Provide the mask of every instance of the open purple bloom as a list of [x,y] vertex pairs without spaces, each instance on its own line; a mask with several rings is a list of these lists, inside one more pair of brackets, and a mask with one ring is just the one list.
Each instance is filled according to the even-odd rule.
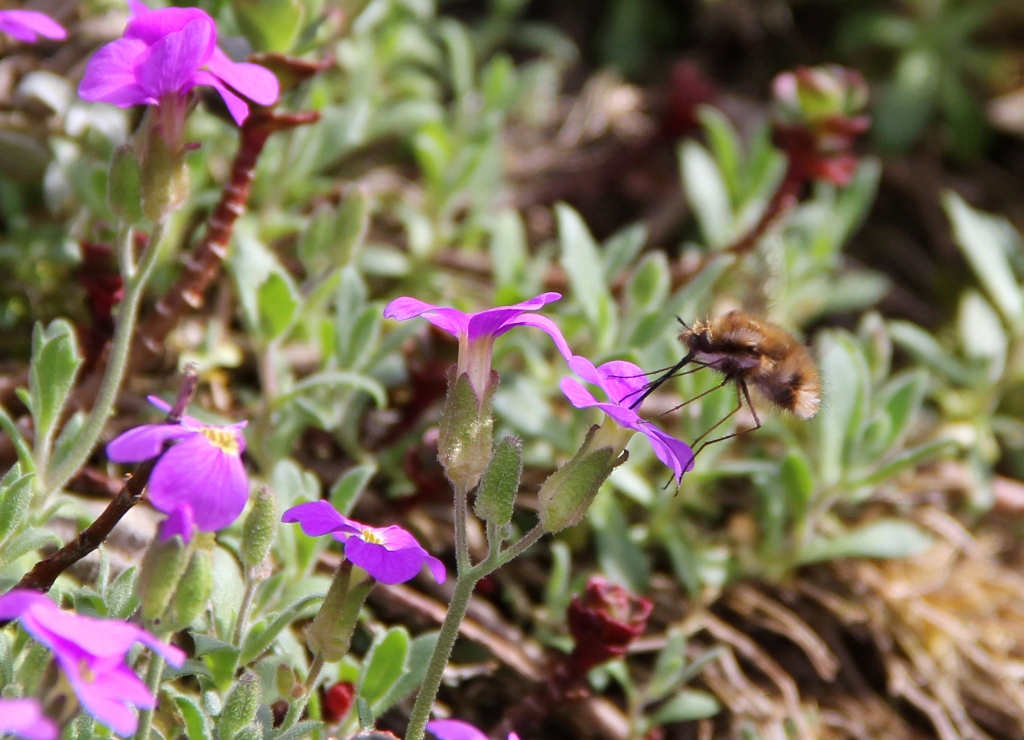
[[84,709],[96,719],[124,737],[134,733],[137,727],[137,717],[130,707],[154,708],[156,699],[125,661],[129,651],[137,641],[147,645],[174,666],[182,665],[186,655],[177,648],[166,644],[139,627],[122,621],[91,618],[64,611],[44,595],[29,590],[14,590],[0,597],[0,620],[18,619],[27,633],[51,650]]
[[372,527],[344,517],[327,501],[322,500],[296,505],[283,513],[282,523],[299,523],[303,531],[310,536],[321,536],[329,533],[344,544],[345,557],[355,565],[363,569],[379,582],[391,585],[405,582],[416,576],[425,563],[439,585],[446,579],[446,569],[442,562],[428,553],[409,532],[396,525],[383,528]]
[[24,10],[2,10],[0,14],[0,31],[7,34],[20,41],[28,43],[35,43],[41,37],[57,40],[63,40],[67,35],[65,29],[48,16],[40,12]]
[[671,469],[678,485],[683,474],[692,469],[694,458],[691,448],[685,443],[673,437],[639,416],[630,406],[647,383],[643,370],[633,363],[622,361],[612,361],[596,367],[584,357],[574,356],[569,363],[572,370],[586,381],[600,387],[608,398],[608,402],[600,402],[578,381],[572,378],[564,378],[560,384],[563,392],[576,408],[597,407],[621,427],[642,433],[648,438],[658,459]]
[[29,698],[23,699],[0,699],[0,735],[11,734],[24,740],[56,740],[59,734],[59,729],[54,721],[43,715],[42,710],[37,700]]
[[78,92],[83,99],[110,103],[122,107],[145,105],[160,105],[167,141],[179,141],[187,107],[187,96],[194,87],[204,84],[217,90],[235,121],[240,124],[248,117],[249,107],[242,96],[261,105],[270,105],[278,99],[280,85],[272,72],[258,65],[234,62],[217,47],[217,31],[213,18],[198,8],[171,8],[151,10],[138,0],[128,0],[132,15],[122,37],[100,48],[89,61]]
[[[206,425],[186,415],[179,424],[160,424],[140,426],[123,433],[106,446],[107,457],[114,462],[135,463],[159,457],[148,482],[148,497],[153,507],[169,515],[160,533],[164,541],[178,533],[188,543],[195,525],[202,531],[216,531],[230,525],[242,512],[248,500],[249,488],[247,475],[240,456],[245,447],[245,440],[240,430],[247,425],[245,421],[223,427]],[[149,397],[150,403],[167,412],[170,407],[160,399]],[[167,443],[173,444],[167,451],[163,451]]]
[[384,311],[384,317],[402,321],[421,316],[432,324],[456,337],[460,344],[457,374],[468,373],[473,387],[481,396],[489,381],[491,358],[494,339],[516,326],[533,326],[549,334],[564,357],[568,360],[573,356],[559,328],[547,317],[530,313],[561,297],[559,293],[548,292],[526,301],[510,306],[492,308],[478,313],[466,313],[452,308],[435,306],[410,297],[401,297],[390,302]]
[[[460,720],[447,719],[445,720],[434,720],[427,723],[426,728],[438,740],[489,740],[488,736],[471,724]],[[514,732],[508,734],[507,740],[519,740],[519,736]]]

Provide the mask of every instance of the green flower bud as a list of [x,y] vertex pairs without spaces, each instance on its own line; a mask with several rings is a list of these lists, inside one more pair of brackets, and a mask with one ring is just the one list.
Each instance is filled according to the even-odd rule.
[[307,633],[307,641],[313,653],[322,652],[326,662],[335,662],[341,659],[347,654],[360,610],[375,582],[360,569],[345,560],[337,571],[322,605]]
[[277,530],[279,515],[276,496],[272,489],[267,486],[260,486],[253,498],[253,504],[244,522],[241,546],[241,558],[243,566],[248,570],[259,566],[268,555],[273,544]]
[[255,719],[260,697],[260,687],[258,679],[254,674],[247,672],[240,678],[226,698],[223,709],[217,721],[217,734],[219,738],[233,738]]
[[292,691],[297,684],[295,673],[293,668],[285,664],[280,664],[275,671],[275,687],[278,695],[282,697],[286,697],[290,696]]
[[160,223],[181,204],[187,195],[189,186],[189,176],[185,158],[185,148],[172,148],[168,143],[155,117],[150,116],[151,123],[146,130],[141,178],[142,207],[144,215],[154,223]]
[[509,436],[497,445],[481,481],[476,497],[474,510],[478,517],[492,524],[500,526],[509,523],[512,517],[515,498],[518,493],[523,464],[522,460],[521,443],[515,437]]
[[468,374],[463,373],[450,382],[442,414],[438,444],[438,458],[445,470],[447,476],[457,490],[468,491],[477,485],[490,460],[493,441],[493,420],[491,403],[499,382],[497,373],[491,371],[490,381],[481,398],[474,389]]
[[112,157],[108,173],[107,192],[107,201],[112,212],[126,224],[135,224],[143,218],[142,203],[141,165],[132,147],[126,144],[117,148]]
[[148,623],[159,623],[166,611],[181,579],[189,563],[189,548],[176,535],[163,543],[158,536],[152,542],[143,559],[139,573],[138,590],[141,601],[143,620]]
[[180,630],[191,625],[205,610],[211,596],[213,587],[212,562],[212,552],[208,549],[197,549],[193,553],[188,566],[178,585],[163,623],[163,628],[168,631]]
[[589,431],[583,445],[573,458],[551,475],[543,484],[539,493],[539,512],[541,524],[546,532],[554,533],[578,523],[591,505],[601,486],[613,469],[624,462],[628,456],[622,449],[633,432],[609,421],[605,427],[594,426]]

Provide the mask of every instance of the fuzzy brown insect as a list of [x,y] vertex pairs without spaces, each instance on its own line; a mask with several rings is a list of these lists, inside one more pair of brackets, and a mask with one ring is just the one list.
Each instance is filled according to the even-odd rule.
[[716,370],[725,377],[721,384],[687,401],[685,405],[731,382],[736,382],[738,406],[698,438],[695,444],[741,409],[745,400],[753,415],[755,426],[735,433],[703,442],[697,452],[708,445],[759,428],[761,423],[751,401],[748,385],[752,385],[774,405],[803,419],[809,419],[815,415],[820,405],[821,385],[817,370],[806,348],[788,331],[772,323],[739,311],[732,311],[715,319],[694,322],[690,327],[684,324],[678,340],[689,350],[682,359],[647,386],[632,407],[636,408],[649,395],[668,380],[683,374],[683,368],[691,364]]

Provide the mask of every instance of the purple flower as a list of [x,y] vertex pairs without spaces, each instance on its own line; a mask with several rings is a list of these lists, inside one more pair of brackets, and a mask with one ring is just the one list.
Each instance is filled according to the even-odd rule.
[[164,136],[170,142],[180,142],[189,93],[195,86],[206,85],[217,90],[235,121],[240,124],[248,117],[249,106],[237,93],[261,105],[270,105],[278,99],[279,84],[272,72],[258,65],[234,62],[217,47],[217,31],[213,18],[198,8],[171,8],[151,10],[138,0],[129,0],[128,4],[132,14],[122,37],[100,48],[88,63],[78,91],[83,99],[110,103],[122,107],[145,104],[160,106],[165,129]]
[[559,293],[549,292],[513,306],[498,307],[476,313],[468,314],[452,308],[434,306],[410,297],[404,297],[393,300],[384,310],[384,317],[402,321],[421,316],[434,325],[458,338],[460,344],[457,374],[468,373],[472,385],[481,398],[490,381],[491,357],[494,339],[516,326],[532,326],[541,329],[549,334],[564,357],[568,360],[573,356],[559,328],[547,317],[528,313],[562,297]]
[[596,367],[584,357],[574,356],[569,362],[571,369],[584,380],[600,387],[608,398],[608,402],[600,402],[574,378],[564,378],[561,382],[561,388],[572,404],[578,408],[598,407],[620,427],[642,433],[648,438],[657,456],[672,471],[678,485],[684,473],[692,469],[694,458],[691,448],[685,443],[676,439],[640,417],[629,405],[648,383],[643,370],[633,363],[622,361],[612,361]]
[[14,590],[0,597],[0,620],[19,619],[22,626],[31,636],[51,650],[84,709],[96,719],[123,736],[134,734],[138,721],[130,706],[146,709],[155,707],[156,699],[125,661],[128,652],[136,642],[143,642],[177,668],[184,662],[185,654],[177,648],[166,644],[139,627],[122,621],[91,618],[64,611],[42,594],[26,590]]
[[[427,723],[426,729],[434,735],[437,740],[490,740],[485,734],[473,725],[460,720],[450,719],[446,720],[435,720]],[[514,732],[508,734],[507,740],[519,740],[519,736]]]
[[24,699],[0,699],[0,734],[9,733],[25,740],[56,740],[60,731],[54,721],[44,716],[37,700],[28,698]]
[[23,10],[6,10],[0,12],[0,31],[9,35],[20,41],[28,43],[34,43],[41,37],[57,40],[65,39],[67,35],[66,30],[48,16],[39,12]]
[[[106,446],[107,457],[113,462],[136,463],[158,457],[148,483],[149,500],[154,507],[168,515],[160,536],[165,541],[177,533],[188,543],[195,525],[202,531],[216,531],[229,525],[240,515],[248,500],[249,484],[240,455],[245,448],[245,440],[240,430],[247,425],[245,421],[223,427],[206,425],[191,417],[184,416],[179,424],[160,424],[140,426],[123,433]],[[149,402],[166,412],[170,407],[159,399],[151,396]],[[166,443],[173,443],[164,453]]]
[[383,528],[372,527],[344,517],[327,501],[321,500],[294,506],[283,513],[282,523],[299,523],[303,531],[310,536],[320,536],[330,533],[338,540],[344,543],[345,557],[355,565],[363,569],[378,581],[390,585],[402,583],[411,579],[418,574],[425,563],[438,584],[443,583],[446,577],[446,569],[441,561],[427,553],[409,532],[396,525]]

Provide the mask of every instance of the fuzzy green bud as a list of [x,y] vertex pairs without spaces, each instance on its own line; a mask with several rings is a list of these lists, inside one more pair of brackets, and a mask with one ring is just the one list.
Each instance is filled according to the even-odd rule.
[[447,476],[457,490],[468,491],[477,485],[490,460],[493,441],[492,399],[499,382],[497,373],[490,371],[490,381],[480,397],[474,388],[468,374],[462,373],[450,382],[442,414],[438,443],[438,458],[445,470]]
[[176,536],[162,542],[158,536],[153,540],[143,558],[139,574],[138,590],[141,601],[143,620],[148,623],[158,623],[165,613],[181,579],[189,563],[189,548],[182,541],[180,537]]
[[307,633],[307,641],[313,653],[322,652],[326,662],[335,662],[342,659],[348,652],[361,607],[375,582],[360,569],[353,567],[350,562],[344,561],[337,571],[322,605]]
[[478,517],[492,524],[500,526],[509,523],[512,518],[514,503],[518,491],[523,466],[521,444],[515,437],[507,436],[498,444],[484,473],[477,492],[474,510]]
[[277,666],[275,673],[275,686],[278,696],[285,697],[291,696],[293,690],[297,683],[294,669],[283,663]]
[[[578,523],[589,509],[601,486],[613,469],[624,462],[628,456],[622,449],[632,432],[613,425],[609,427],[595,426],[589,430],[583,445],[573,458],[551,475],[543,484],[539,493],[539,514],[541,523],[546,532],[554,533]],[[622,439],[612,440],[607,437],[609,433],[613,435],[621,435]]]
[[269,554],[277,531],[279,517],[277,499],[273,490],[267,486],[260,486],[254,496],[251,508],[244,522],[241,546],[241,560],[244,567],[249,570],[260,565]]
[[189,626],[205,611],[213,590],[212,554],[209,549],[197,549],[193,553],[188,566],[178,585],[163,623],[164,630],[179,630]]
[[141,165],[131,145],[124,144],[116,149],[112,157],[108,173],[107,192],[107,202],[112,212],[125,224],[134,224],[140,221],[143,215],[141,197],[142,190],[141,175]]
[[[185,158],[185,148],[171,147],[158,124],[152,123],[146,131],[141,179],[142,206],[144,215],[154,223],[162,223],[166,217],[182,203],[187,195],[189,186],[189,176]],[[157,120],[152,116],[151,121]]]
[[260,687],[258,679],[254,674],[247,672],[240,678],[226,698],[224,705],[217,722],[217,737],[222,738],[233,738],[254,720],[259,706],[260,694]]

